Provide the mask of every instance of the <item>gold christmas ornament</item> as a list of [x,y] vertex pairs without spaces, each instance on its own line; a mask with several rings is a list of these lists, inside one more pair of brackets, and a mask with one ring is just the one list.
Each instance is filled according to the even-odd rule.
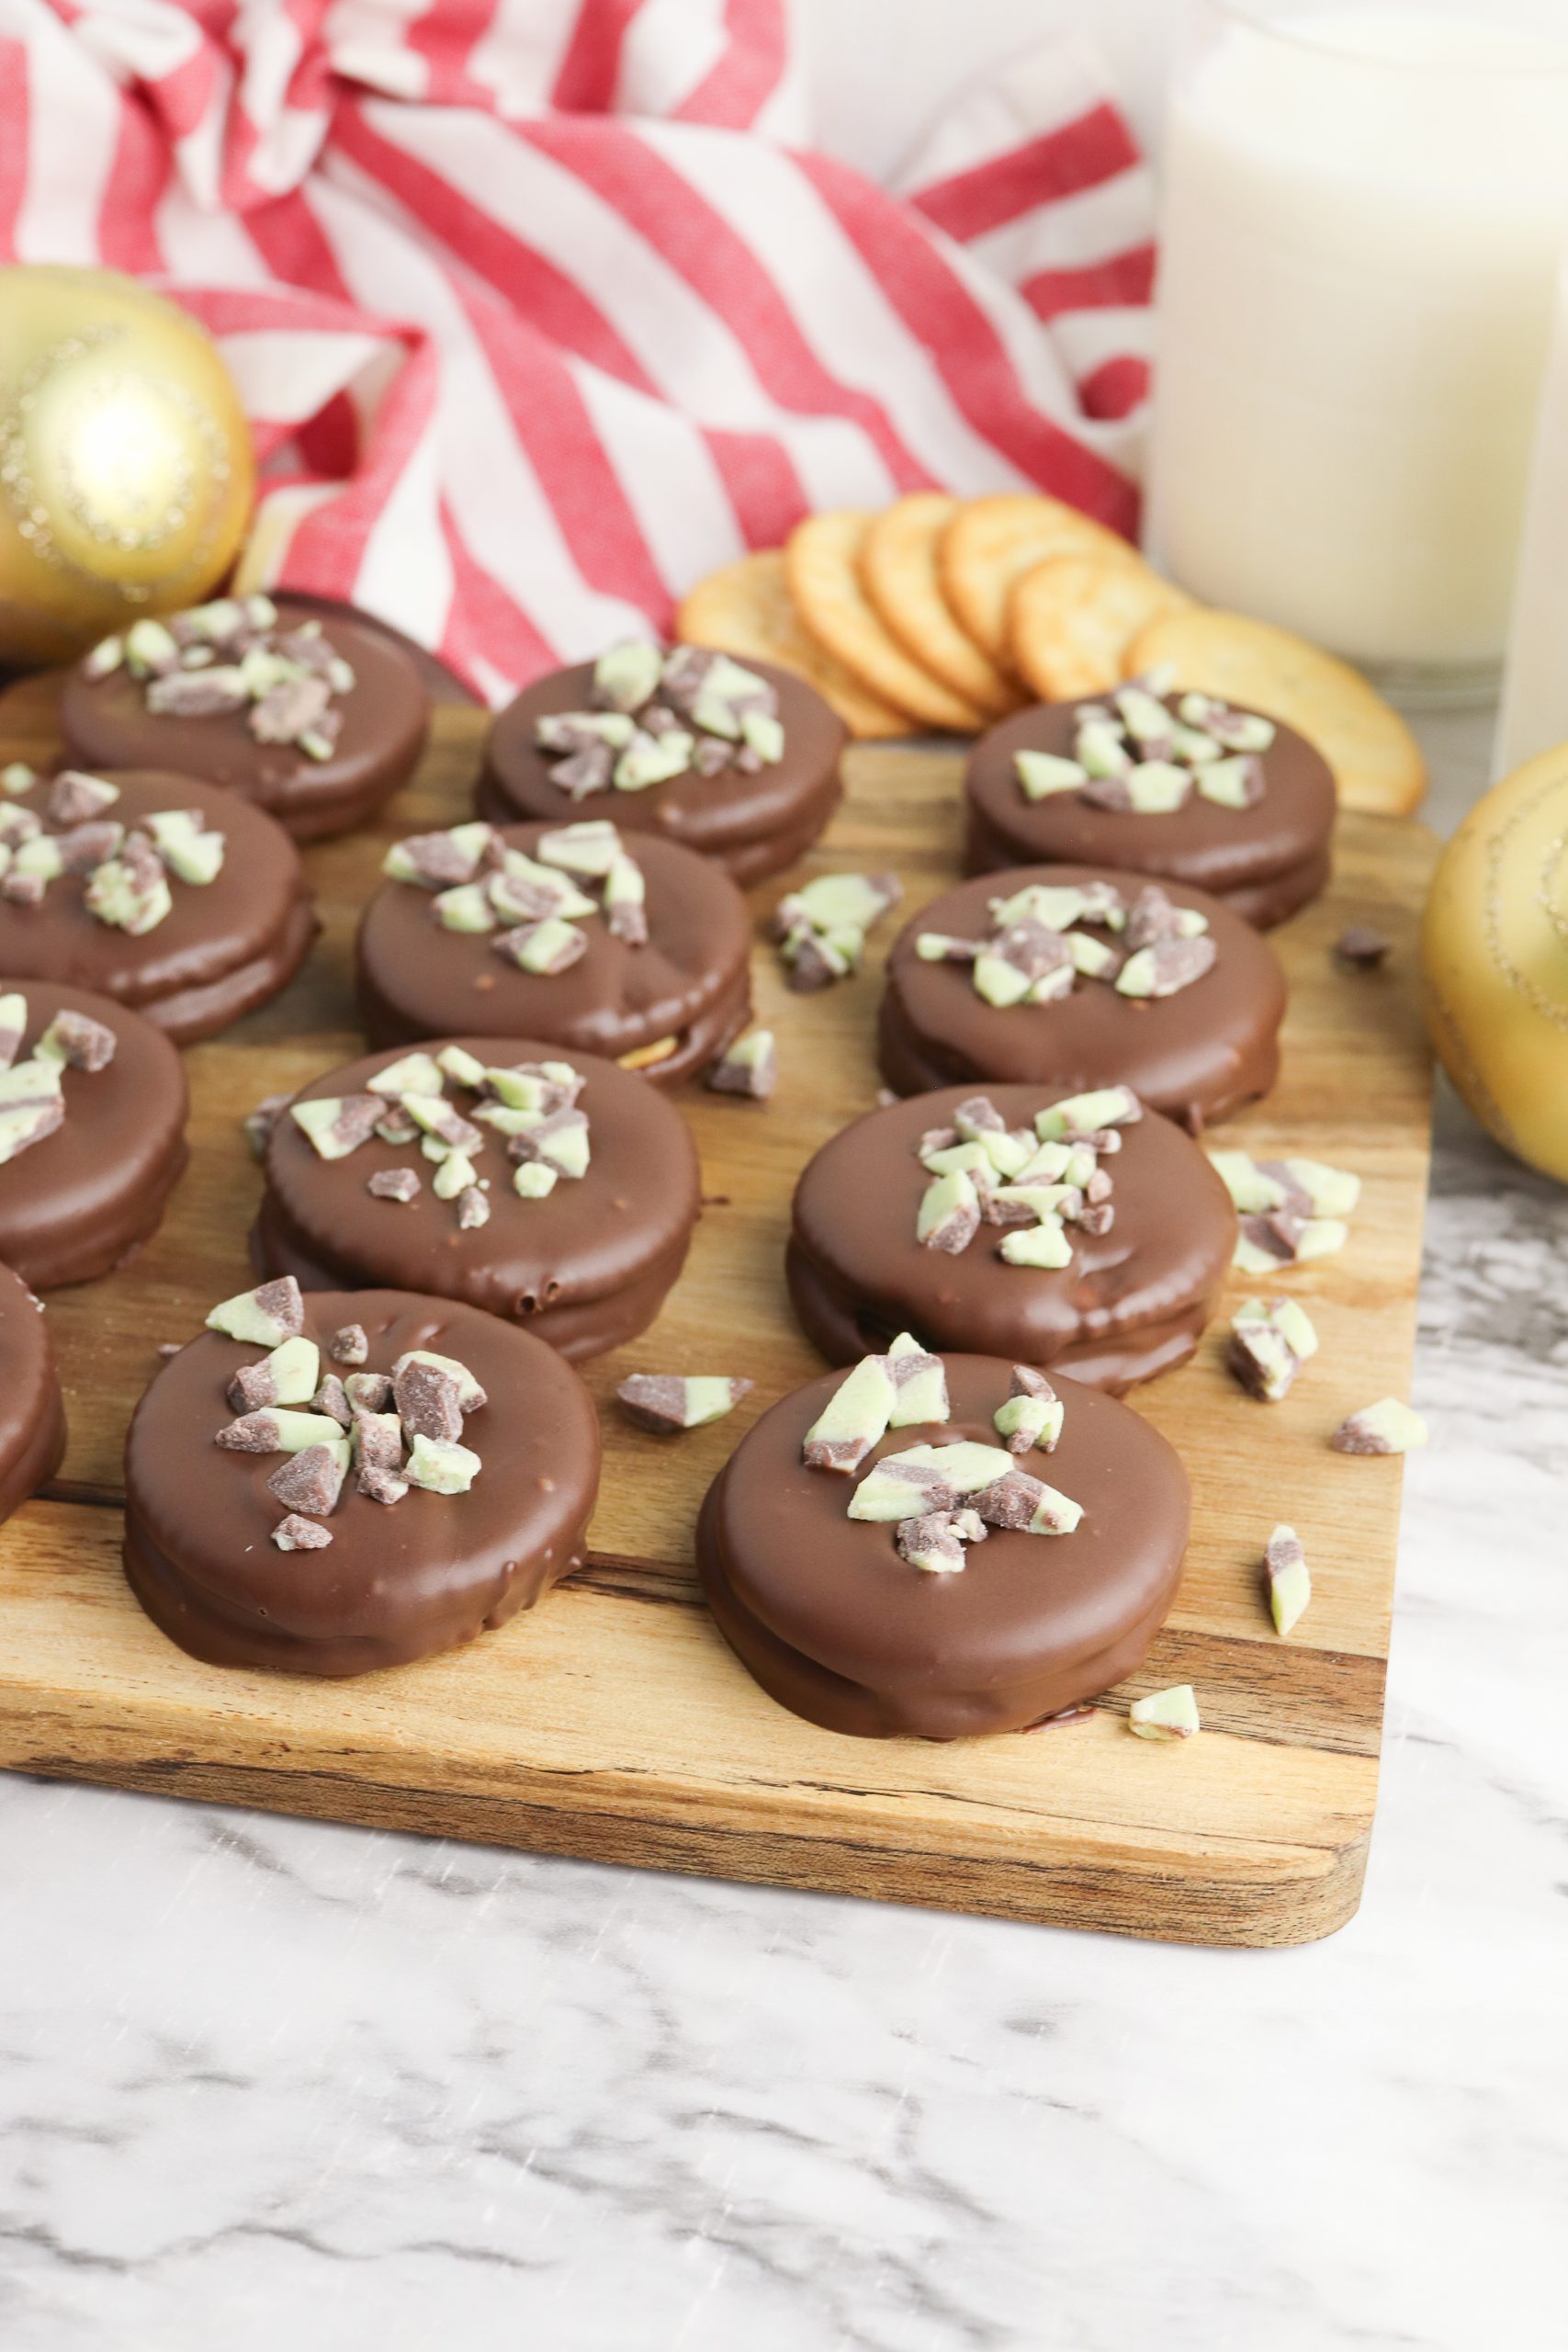
[[1560,1181],[1568,1182],[1568,744],[1527,763],[1490,791],[1470,813],[1443,853],[1427,902],[1420,943],[1427,1016],[1433,1043],[1458,1091],[1481,1123],[1506,1150]]
[[0,662],[20,665],[68,659],[137,616],[200,602],[227,573],[249,517],[254,478],[249,431],[235,389],[209,337],[184,311],[130,278],[107,271],[37,266],[0,266]]

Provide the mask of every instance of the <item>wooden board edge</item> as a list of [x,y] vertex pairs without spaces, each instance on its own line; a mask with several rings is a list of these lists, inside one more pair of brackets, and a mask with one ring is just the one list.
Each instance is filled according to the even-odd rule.
[[296,1771],[169,1756],[118,1755],[111,1761],[34,1750],[11,1736],[26,1727],[14,1719],[0,1719],[0,1769],[141,1793],[440,1838],[447,1838],[598,1864],[654,1870],[1180,1943],[1253,1949],[1286,1948],[1321,1939],[1347,1923],[1359,1905],[1371,1819],[1335,1845],[1269,1849],[1249,1864],[1241,1847],[1213,1839],[1213,1868],[1189,1851],[1179,1870],[1152,1858],[1098,1866],[1055,1853],[1035,1859],[957,1856],[938,1847],[879,1845],[840,1831],[831,1838],[709,1821],[699,1826],[642,1811],[569,1811],[519,1798],[413,1787],[315,1770]]

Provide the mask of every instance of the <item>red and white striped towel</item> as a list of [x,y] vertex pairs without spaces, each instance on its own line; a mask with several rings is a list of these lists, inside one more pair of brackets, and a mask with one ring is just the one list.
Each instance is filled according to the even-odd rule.
[[682,590],[745,548],[778,545],[802,514],[934,485],[964,492],[1038,485],[1127,530],[1136,517],[1132,460],[1146,384],[1151,207],[1146,174],[1091,51],[1058,41],[961,98],[890,192],[813,150],[785,0],[0,0],[0,256],[127,268],[160,283],[216,334],[254,420],[264,485],[246,580],[344,596],[408,630],[491,698],[647,621],[663,628]]

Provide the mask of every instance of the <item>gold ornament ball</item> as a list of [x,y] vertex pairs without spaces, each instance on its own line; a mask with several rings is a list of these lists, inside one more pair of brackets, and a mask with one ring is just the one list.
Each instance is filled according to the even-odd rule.
[[199,602],[229,570],[249,517],[255,475],[248,426],[231,380],[207,334],[177,306],[128,277],[107,271],[39,266],[0,266],[0,663],[24,665],[67,659],[138,616]]
[[1458,1091],[1477,1119],[1506,1150],[1558,1180],[1568,1182],[1568,744],[1528,763],[1489,792],[1470,813],[1442,854],[1426,910],[1420,944],[1426,1012],[1433,1044]]

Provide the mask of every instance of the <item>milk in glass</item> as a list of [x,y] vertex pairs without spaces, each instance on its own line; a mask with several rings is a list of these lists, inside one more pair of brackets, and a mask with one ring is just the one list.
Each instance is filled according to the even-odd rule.
[[1158,561],[1200,599],[1272,619],[1366,663],[1450,674],[1494,666],[1503,647],[1568,199],[1568,9],[1489,5],[1484,14],[1429,5],[1304,6],[1289,0],[1214,0],[1171,97],[1161,242],[1158,368],[1151,459],[1150,543]]

